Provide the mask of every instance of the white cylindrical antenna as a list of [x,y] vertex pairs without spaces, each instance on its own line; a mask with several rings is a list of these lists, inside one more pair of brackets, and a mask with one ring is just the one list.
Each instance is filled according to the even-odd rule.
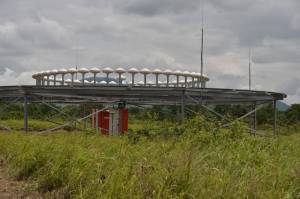
[[183,73],[181,71],[177,70],[173,72],[173,76],[174,74],[177,78],[177,87],[179,87],[179,77],[183,75]]
[[114,71],[114,72],[118,74],[119,74],[119,79],[118,77],[119,82],[119,86],[122,86],[122,79],[121,78],[122,74],[126,72],[126,70],[120,67],[118,68]]
[[146,76],[152,72],[148,69],[146,68],[143,69],[139,72],[144,75],[144,86],[146,86]]
[[67,74],[68,73],[66,69],[62,68],[64,69],[59,70],[58,73],[59,74],[63,75],[62,76],[62,80],[61,85],[64,86],[64,78],[65,74]]
[[96,86],[96,77],[97,73],[100,73],[102,71],[96,67],[93,68],[89,70],[91,71],[88,71],[94,74],[94,86]]
[[187,84],[187,79],[190,75],[190,74],[188,71],[184,71],[182,75],[183,76],[185,77],[185,87],[187,88],[188,87]]
[[170,70],[168,69],[164,71],[163,74],[167,76],[167,82],[166,86],[169,87],[169,76],[173,74],[174,73]]
[[116,86],[118,84],[114,81],[112,81],[108,83],[110,84],[108,85],[112,86]]
[[109,74],[114,72],[113,71],[111,68],[107,67],[103,69],[102,72],[105,73],[106,73],[107,77],[107,83],[106,81],[108,87],[109,81]]
[[102,81],[99,83],[102,87],[103,86],[107,85],[107,82],[106,81]]
[[163,73],[160,69],[156,69],[152,71],[152,74],[156,75],[156,87],[160,86],[158,84],[158,76]]
[[66,71],[71,74],[72,79],[71,80],[71,86],[73,86],[74,78],[74,74],[78,73],[78,72],[75,68],[71,68],[68,70]]
[[[85,68],[82,68],[77,71],[82,74],[82,80],[83,82],[85,78],[84,77],[86,73],[89,73],[89,70]],[[84,84],[83,83],[83,85],[84,85]]]
[[54,86],[56,86],[56,77],[58,73],[58,70],[54,69],[55,70],[50,71],[50,75],[53,75],[54,82]]
[[147,86],[151,87],[152,86],[155,84],[151,81],[148,81],[147,84]]
[[50,70],[47,70],[43,72],[43,75],[47,77],[47,86],[49,86],[49,82]]
[[128,70],[129,71],[127,72],[132,74],[132,84],[130,85],[135,86],[134,79],[134,75],[138,73],[139,73],[139,69],[138,71],[136,68],[132,68]]

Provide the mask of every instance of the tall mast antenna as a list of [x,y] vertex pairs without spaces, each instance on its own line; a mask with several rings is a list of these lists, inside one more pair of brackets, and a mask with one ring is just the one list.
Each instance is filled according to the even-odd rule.
[[249,90],[251,90],[251,70],[250,57],[250,36],[249,38]]
[[201,91],[200,106],[200,115],[202,115],[202,90],[204,86],[203,81],[203,8],[204,0],[202,0],[202,31],[201,46]]
[[[76,54],[76,71],[77,69],[77,63],[78,49],[78,41],[77,41]],[[77,72],[76,74],[76,80],[77,78]],[[83,81],[84,81],[84,80],[83,79]]]

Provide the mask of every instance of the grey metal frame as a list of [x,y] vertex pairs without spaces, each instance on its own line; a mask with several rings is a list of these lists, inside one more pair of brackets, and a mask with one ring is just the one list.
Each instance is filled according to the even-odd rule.
[[[100,104],[125,103],[135,105],[172,105],[177,106],[181,105],[181,121],[184,123],[186,105],[199,105],[204,107],[217,114],[206,105],[229,104],[254,104],[255,108],[249,113],[242,117],[245,117],[254,113],[254,131],[250,125],[249,130],[254,132],[254,136],[258,132],[256,129],[256,112],[260,107],[256,109],[256,106],[269,102],[274,101],[274,110],[276,110],[276,100],[282,100],[288,96],[286,94],[273,92],[249,90],[212,88],[178,87],[153,87],[121,86],[92,86],[74,85],[72,86],[4,86],[0,87],[0,102],[11,102],[8,106],[16,102],[24,102],[24,131],[28,134],[28,103],[43,103],[55,109],[61,113],[58,114],[63,114],[71,117],[74,121],[69,124],[76,123],[77,119],[48,104],[51,103],[86,104]],[[274,111],[274,138],[276,135],[276,111]],[[230,121],[226,117],[220,116]],[[85,124],[87,123],[80,121]]]

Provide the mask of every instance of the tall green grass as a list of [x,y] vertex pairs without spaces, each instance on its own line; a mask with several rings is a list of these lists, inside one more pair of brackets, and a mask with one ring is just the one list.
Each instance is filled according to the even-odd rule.
[[[60,126],[60,124],[65,124],[70,122],[65,121],[63,121],[57,120],[59,121],[53,121],[58,123],[58,124],[45,121],[33,120],[29,120],[28,123],[28,130],[31,131],[45,131],[45,130],[54,128],[58,126]],[[15,131],[24,131],[24,120],[3,120],[2,122],[1,120],[1,125],[5,126],[6,127]],[[84,126],[84,124],[82,123],[77,123],[76,125],[77,129],[79,129],[83,130]],[[64,128],[64,130],[74,129],[74,124],[69,126],[72,126],[68,128]]]
[[118,137],[109,137],[96,134],[75,134],[50,136],[27,136],[12,134],[0,134],[0,154],[2,159],[8,167],[8,171],[15,180],[26,180],[36,182],[36,189],[46,196],[59,193],[61,197],[82,198],[300,198],[300,135],[296,134],[276,138],[250,137],[245,132],[245,127],[243,123],[235,122],[231,131],[216,130],[208,124],[195,120],[185,125],[168,127],[163,128],[158,131],[149,130],[148,135],[133,132],[130,136]]

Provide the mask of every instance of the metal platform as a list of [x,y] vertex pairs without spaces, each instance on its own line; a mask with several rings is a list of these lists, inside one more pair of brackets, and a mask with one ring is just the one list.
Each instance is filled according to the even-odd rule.
[[[282,100],[288,96],[284,93],[280,93],[264,91],[229,89],[209,88],[187,87],[157,87],[127,86],[44,86],[31,86],[26,85],[22,86],[4,86],[0,87],[0,101],[13,103],[16,102],[24,102],[24,112],[25,132],[27,132],[27,122],[28,114],[27,103],[47,103],[86,104],[111,104],[124,103],[132,105],[168,105],[181,106],[182,110],[182,122],[185,116],[185,105],[199,105],[208,108],[204,105],[237,104],[252,104],[256,106],[262,104],[274,101],[274,108],[276,109],[276,100]],[[77,119],[73,123],[79,122]],[[274,124],[276,126],[276,120]]]

